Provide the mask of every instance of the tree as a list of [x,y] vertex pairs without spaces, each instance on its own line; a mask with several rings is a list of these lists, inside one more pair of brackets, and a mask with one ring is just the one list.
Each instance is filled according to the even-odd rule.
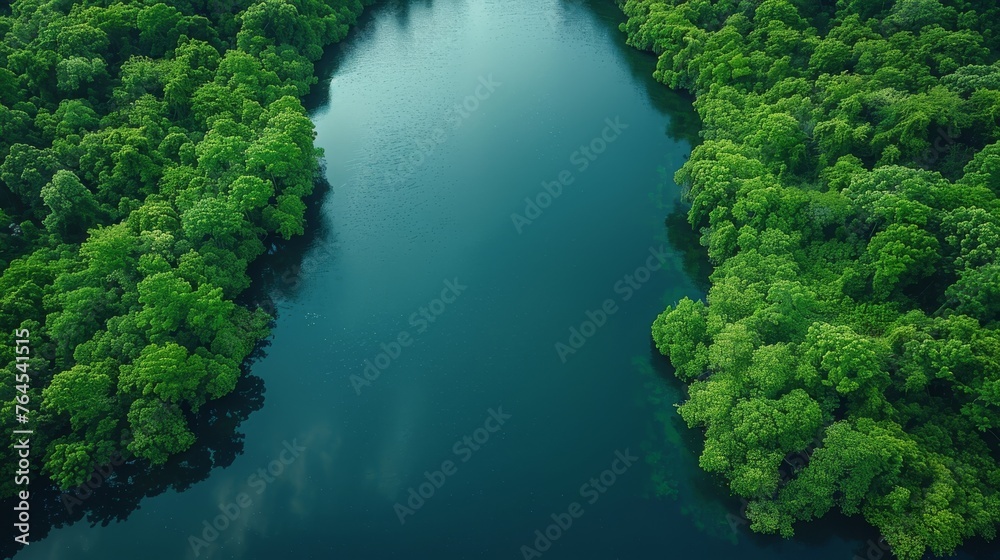
[[110,367],[92,366],[78,364],[69,369],[56,374],[49,385],[43,391],[44,407],[58,414],[68,415],[70,425],[75,432],[89,435],[91,440],[95,437],[107,438],[117,426],[118,419],[114,415],[115,409],[114,384],[109,373]]
[[[160,464],[195,443],[185,415],[235,389],[244,361],[268,332],[269,317],[259,309],[252,312],[234,301],[250,284],[247,267],[266,250],[262,240],[276,233],[288,238],[303,231],[305,203],[318,167],[312,125],[299,99],[316,80],[311,67],[326,45],[343,37],[368,0],[235,2],[125,2],[47,3],[28,0],[14,3],[0,21],[0,324],[7,333],[29,327],[32,340],[32,401],[41,403],[33,445],[44,452],[41,472],[63,488],[82,482],[94,466],[125,445],[140,459]],[[11,393],[14,368],[9,365],[0,387]],[[4,364],[14,364],[13,346],[0,346]],[[8,481],[0,486],[0,497],[10,497],[17,488]],[[250,33],[249,49],[237,48],[243,27]],[[3,463],[18,460],[10,447],[4,451]],[[12,417],[12,406],[0,406]]]
[[82,237],[88,228],[96,223],[102,213],[92,193],[84,186],[73,172],[65,170],[60,170],[54,174],[52,181],[42,188],[40,193],[44,204],[49,210],[49,214],[44,218],[43,223],[50,232],[57,233],[64,237]]
[[955,311],[975,317],[984,325],[1000,319],[1000,264],[991,263],[981,266],[967,269],[960,273],[958,280],[947,288],[946,294],[953,303]]
[[677,369],[677,376],[689,381],[700,376],[706,371],[708,364],[707,310],[703,302],[684,298],[677,304],[676,308],[669,308],[658,316],[652,327],[653,338],[659,351],[669,357]]
[[286,240],[296,235],[301,235],[304,231],[304,220],[305,204],[296,196],[283,194],[278,196],[276,205],[267,207],[264,212],[264,219],[267,227],[277,232]]
[[59,168],[59,163],[49,152],[24,144],[16,143],[11,145],[9,155],[0,166],[0,178],[20,200],[25,206],[39,211],[42,206],[41,191],[44,186],[51,181],[55,173]]
[[82,87],[106,78],[108,75],[106,71],[107,65],[103,59],[99,57],[88,58],[77,56],[73,56],[58,62],[57,67],[57,86],[60,91],[66,94],[77,92]]
[[230,199],[235,208],[242,212],[249,212],[263,208],[270,202],[275,193],[273,183],[252,175],[245,175],[236,179],[230,186]]
[[163,3],[158,3],[141,9],[138,13],[136,19],[136,25],[139,32],[139,48],[153,57],[159,57],[175,47],[182,32],[180,26],[183,14],[176,9]]
[[139,398],[132,402],[128,415],[131,440],[127,444],[127,449],[138,457],[146,459],[155,465],[164,463],[170,456],[186,450],[194,443],[195,438],[188,426],[186,418],[178,406],[166,404],[156,399]]
[[912,224],[902,225],[893,223],[885,230],[876,234],[868,246],[868,255],[873,260],[874,274],[872,282],[873,291],[876,297],[885,298],[898,288],[913,284],[935,272],[939,256],[938,251],[939,245],[937,239],[932,235]]
[[99,56],[106,52],[110,42],[107,33],[100,28],[96,28],[87,23],[78,23],[76,24],[68,25],[59,30],[56,39],[56,51],[61,57],[66,58],[77,56],[87,58],[91,58]]
[[[676,409],[688,425],[705,430],[700,467],[723,477],[733,492],[747,499],[751,530],[793,536],[796,524],[818,518],[835,509],[846,515],[860,515],[880,530],[899,559],[916,560],[929,552],[947,556],[971,536],[994,539],[1000,519],[1000,470],[990,433],[1000,417],[1000,318],[997,258],[1000,242],[996,138],[1000,137],[1000,81],[997,70],[996,9],[934,0],[909,0],[885,3],[844,0],[831,4],[772,0],[758,3],[630,0],[622,7],[628,19],[621,27],[631,44],[659,55],[654,79],[694,93],[704,139],[675,177],[691,204],[688,217],[715,265],[705,304],[685,299],[668,308],[653,323],[653,340],[689,387],[687,399]],[[789,453],[802,453],[816,435],[817,448],[799,470],[781,469]]]
[[194,243],[200,243],[207,237],[213,239],[222,247],[230,247],[244,228],[244,222],[241,213],[237,211],[226,198],[207,198],[200,200],[190,209],[184,212],[181,216],[182,229],[187,239]]

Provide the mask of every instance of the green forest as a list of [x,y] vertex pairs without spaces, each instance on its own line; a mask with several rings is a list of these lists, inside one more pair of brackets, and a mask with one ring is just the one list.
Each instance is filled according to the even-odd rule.
[[[705,300],[681,299],[655,318],[651,338],[687,391],[676,412],[705,438],[698,465],[746,501],[751,530],[791,538],[804,523],[836,514],[866,519],[902,560],[951,554],[970,540],[995,540],[1000,516],[1000,8],[994,0],[616,0],[627,20],[619,26],[630,46],[656,55],[655,80],[690,95],[702,124],[701,139],[674,178],[684,191],[689,224],[713,265]],[[251,286],[250,267],[273,246],[305,233],[307,202],[323,172],[315,132],[302,100],[318,81],[314,66],[328,46],[343,40],[371,0],[18,0],[0,10],[0,332],[31,334],[27,360],[13,343],[0,346],[0,414],[8,434],[17,428],[17,405],[27,405],[33,452],[33,475],[68,490],[122,453],[159,466],[194,446],[193,419],[204,406],[233,392],[250,356],[274,326],[271,312],[241,299]],[[0,453],[4,465],[18,463],[13,438]],[[0,479],[0,499],[15,496],[15,478]]]
[[[287,239],[303,232],[304,198],[312,192],[319,167],[313,127],[300,100],[317,80],[313,66],[325,46],[343,39],[367,3],[360,0],[244,0],[118,1],[18,0],[0,15],[0,301],[0,332],[29,331],[31,344],[26,376],[15,365],[14,344],[0,346],[0,413],[7,428],[15,429],[15,404],[29,402],[32,446],[43,475],[65,489],[82,483],[95,464],[106,464],[114,453],[128,452],[155,465],[190,447],[195,438],[187,422],[201,406],[234,390],[244,360],[268,332],[269,314],[233,302],[249,286],[248,265],[265,252],[268,238]],[[17,464],[12,440],[0,459],[5,465]],[[13,495],[13,476],[0,481],[0,497]]]
[[[659,316],[651,328],[655,343],[688,385],[688,399],[677,409],[687,424],[705,432],[699,466],[724,478],[733,494],[746,498],[752,530],[791,536],[798,525],[837,510],[848,516],[860,515],[878,529],[901,560],[917,560],[924,554],[947,555],[970,538],[994,539],[1000,518],[1000,262],[1000,10],[994,1],[960,0],[837,1],[631,0],[623,3],[629,44],[657,54],[656,80],[691,93],[703,124],[702,141],[676,176],[691,205],[688,217],[714,265],[706,301],[683,299]],[[807,452],[808,463],[789,474],[786,456]]]

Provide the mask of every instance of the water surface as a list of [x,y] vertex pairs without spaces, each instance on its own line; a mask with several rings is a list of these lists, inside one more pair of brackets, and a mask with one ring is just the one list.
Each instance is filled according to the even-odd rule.
[[[676,204],[680,190],[670,179],[689,153],[698,129],[689,102],[651,80],[656,59],[628,48],[617,28],[622,16],[611,2],[429,0],[380,5],[319,66],[326,78],[310,98],[330,188],[316,197],[308,235],[271,255],[264,275],[279,312],[271,343],[249,372],[264,384],[243,383],[248,418],[201,429],[204,439],[217,431],[224,443],[198,452],[205,468],[179,489],[157,489],[125,522],[90,528],[85,522],[59,529],[18,556],[25,558],[240,559],[536,558],[524,545],[551,559],[740,558],[801,558],[847,560],[864,549],[859,533],[846,540],[829,528],[793,541],[748,536],[735,505],[711,478],[696,470],[697,434],[683,429],[671,405],[683,397],[650,344],[649,324],[665,306],[684,296],[701,297],[705,272],[673,246],[700,254]],[[243,494],[249,501],[230,525],[195,553],[190,538]],[[163,474],[193,467],[187,458]],[[551,535],[547,548],[535,530]]]

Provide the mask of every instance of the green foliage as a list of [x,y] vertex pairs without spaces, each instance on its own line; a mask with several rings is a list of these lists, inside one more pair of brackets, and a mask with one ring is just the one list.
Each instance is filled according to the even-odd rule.
[[[35,357],[31,362],[40,410],[34,445],[44,450],[43,472],[63,488],[81,483],[94,464],[126,449],[153,463],[162,463],[195,443],[188,421],[202,406],[234,390],[243,364],[267,331],[268,317],[262,310],[248,310],[233,301],[251,284],[246,269],[264,250],[264,239],[278,234],[286,239],[303,232],[305,204],[319,169],[313,127],[299,99],[316,82],[312,64],[328,45],[343,38],[369,0],[238,0],[231,2],[44,2],[17,0],[0,22],[0,327],[6,334],[29,324]],[[5,372],[0,390],[12,394],[13,372]],[[0,363],[14,363],[9,344],[1,346]],[[5,497],[14,489],[6,481],[0,492]],[[15,460],[7,448],[3,462]]]
[[43,220],[43,224],[49,232],[57,233],[65,237],[71,234],[79,236],[85,233],[88,227],[96,223],[101,211],[92,193],[84,186],[73,172],[66,170],[60,170],[54,174],[51,182],[41,189],[40,195],[45,206],[49,209],[49,213]]
[[130,428],[126,449],[138,457],[146,459],[155,465],[165,463],[169,456],[187,450],[195,442],[195,437],[189,429],[183,411],[176,405],[168,405],[158,400],[139,399],[134,401],[128,411],[127,418]]
[[669,357],[678,366],[677,375],[683,379],[688,380],[700,376],[707,366],[708,355],[707,324],[707,310],[704,304],[685,298],[677,304],[676,309],[669,308],[657,318],[653,325],[654,339],[660,352]]
[[[652,326],[653,340],[691,390],[678,410],[685,422],[706,432],[700,466],[725,477],[733,493],[747,498],[752,530],[791,536],[797,523],[817,519],[834,509],[861,516],[880,529],[899,559],[916,560],[926,552],[948,556],[969,537],[994,538],[1000,519],[1000,474],[995,431],[1000,420],[1000,157],[1000,82],[997,8],[989,3],[926,0],[807,2],[787,1],[629,0],[620,3],[629,20],[621,26],[631,44],[659,55],[655,77],[667,85],[691,90],[704,125],[704,140],[676,176],[691,204],[688,217],[716,265],[706,303],[682,300],[659,316]],[[785,476],[783,459],[816,446],[805,467]]]

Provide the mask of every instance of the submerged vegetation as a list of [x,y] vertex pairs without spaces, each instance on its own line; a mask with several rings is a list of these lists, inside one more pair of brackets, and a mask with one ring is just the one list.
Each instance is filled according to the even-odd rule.
[[[34,454],[42,456],[42,473],[64,489],[78,484],[115,453],[126,452],[157,465],[191,446],[195,439],[188,422],[201,406],[234,390],[241,364],[267,331],[269,316],[261,309],[249,310],[233,302],[248,286],[247,265],[266,251],[264,240],[273,235],[286,239],[303,232],[304,197],[311,194],[318,167],[312,124],[299,100],[316,80],[312,69],[324,46],[343,39],[368,0],[190,0],[181,2],[18,0],[0,18],[0,299],[0,332],[30,331],[29,382],[17,381],[13,344],[0,346],[0,410],[6,424],[14,423],[16,395],[29,402]],[[13,441],[3,451],[3,464],[16,464]],[[0,495],[13,495],[12,477],[0,483]]]
[[[879,529],[900,559],[918,559],[927,551],[946,556],[971,537],[995,538],[1000,516],[1000,262],[1000,27],[1000,10],[994,2],[955,0],[839,1],[633,0],[623,2],[629,43],[659,56],[655,77],[668,86],[691,91],[704,125],[703,140],[677,175],[691,203],[688,219],[715,265],[706,302],[683,299],[659,316],[651,329],[656,343],[689,387],[689,397],[678,409],[685,421],[706,434],[700,467],[725,477],[732,492],[747,499],[752,530],[791,536],[796,524],[821,517],[833,510],[862,517]],[[785,458],[807,451],[809,460],[789,474]]]

